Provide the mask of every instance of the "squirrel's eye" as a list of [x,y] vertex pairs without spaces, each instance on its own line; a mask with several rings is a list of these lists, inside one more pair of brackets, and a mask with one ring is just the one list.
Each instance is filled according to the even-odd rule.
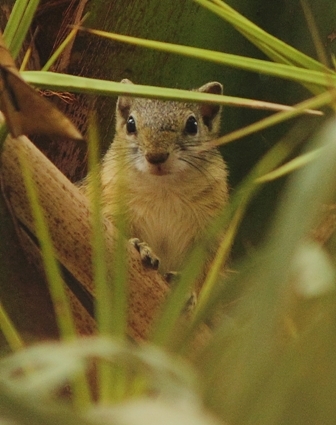
[[136,126],[135,120],[133,116],[131,114],[127,120],[126,127],[128,133],[135,133],[137,131]]
[[196,119],[194,116],[190,116],[187,120],[185,126],[185,132],[190,135],[196,135],[198,131],[198,124]]

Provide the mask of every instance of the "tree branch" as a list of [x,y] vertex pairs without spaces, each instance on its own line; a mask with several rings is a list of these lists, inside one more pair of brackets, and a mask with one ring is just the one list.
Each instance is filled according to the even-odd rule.
[[[4,191],[15,217],[20,225],[32,239],[36,238],[34,222],[21,173],[19,158],[21,154],[25,154],[31,167],[38,192],[41,206],[43,208],[58,260],[71,276],[82,285],[90,296],[94,297],[94,290],[92,276],[92,254],[90,241],[91,229],[88,201],[70,181],[32,144],[28,138],[22,136],[16,139],[8,137],[5,143],[2,159],[1,171]],[[138,252],[128,243],[127,248],[129,256],[129,301],[128,332],[130,337],[138,341],[147,337],[154,319],[169,289],[163,278],[156,272],[152,270],[146,270],[141,263]],[[109,220],[105,220],[107,258],[113,258],[113,248],[117,231]]]

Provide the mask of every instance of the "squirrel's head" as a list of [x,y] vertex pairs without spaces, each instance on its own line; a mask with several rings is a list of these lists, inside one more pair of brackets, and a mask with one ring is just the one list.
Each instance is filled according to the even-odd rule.
[[[135,98],[128,96],[120,96],[117,101],[116,112],[116,129],[115,148],[120,150],[129,148],[128,155],[134,156],[134,163],[139,170],[157,175],[171,174],[190,167],[204,167],[205,160],[212,155],[206,151],[206,143],[215,138],[219,130],[221,106],[210,103],[192,103]],[[200,92],[220,95],[223,91],[222,85],[217,82],[210,82],[195,90]],[[132,84],[132,82],[125,79],[121,83]]]

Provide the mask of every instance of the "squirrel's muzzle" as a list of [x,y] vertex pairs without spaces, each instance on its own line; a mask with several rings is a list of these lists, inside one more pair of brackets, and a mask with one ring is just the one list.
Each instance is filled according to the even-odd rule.
[[162,164],[168,159],[169,155],[169,153],[167,152],[149,152],[145,154],[145,156],[146,160],[151,164],[155,165]]

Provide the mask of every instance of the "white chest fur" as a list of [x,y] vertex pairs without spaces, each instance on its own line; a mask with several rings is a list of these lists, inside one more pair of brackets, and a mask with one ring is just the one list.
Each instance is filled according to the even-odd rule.
[[[170,175],[164,176],[142,175],[141,179],[132,179],[129,186],[129,193],[127,204],[130,221],[130,235],[146,242],[160,258],[163,272],[179,270],[186,254],[196,240],[200,238],[204,229],[218,209],[214,204],[213,200],[215,187],[209,187],[208,183],[201,185],[190,177],[187,179]],[[225,194],[222,194],[222,204],[226,200]]]

